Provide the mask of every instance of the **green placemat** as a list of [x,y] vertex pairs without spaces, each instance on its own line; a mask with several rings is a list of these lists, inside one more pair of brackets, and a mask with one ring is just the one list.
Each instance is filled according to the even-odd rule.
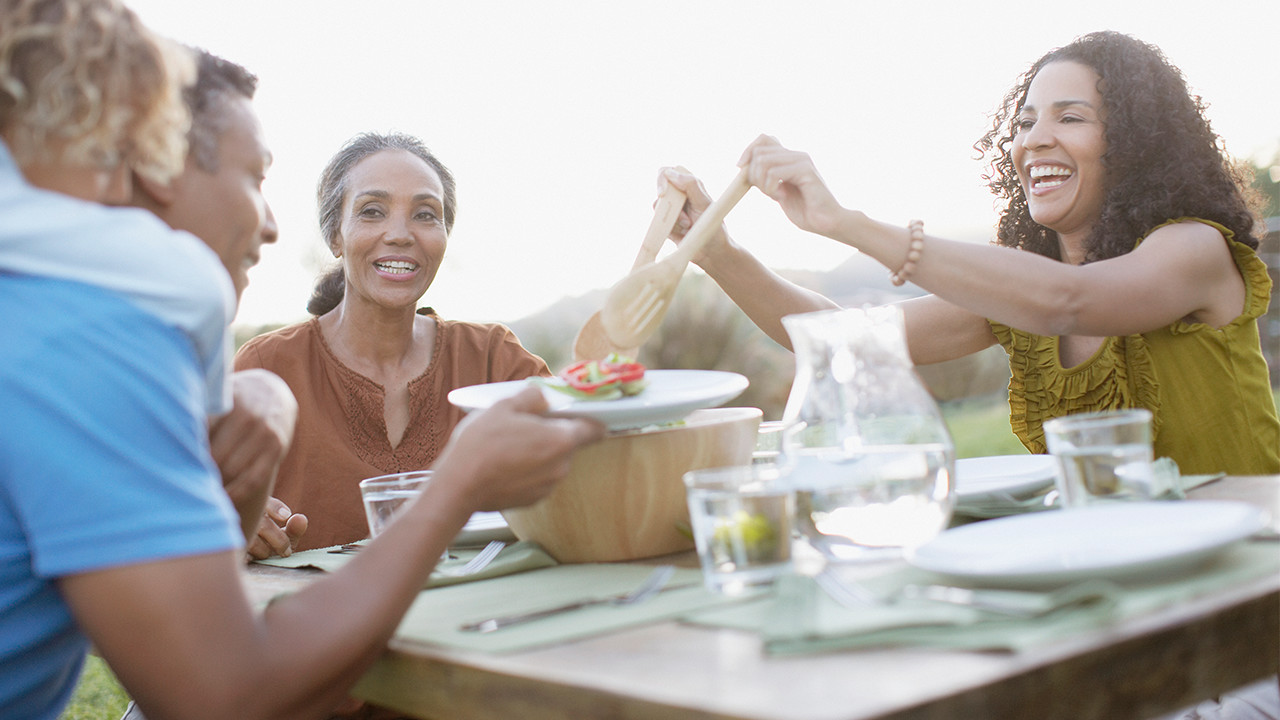
[[463,624],[506,615],[548,608],[579,600],[625,594],[639,585],[654,568],[650,566],[626,564],[568,564],[485,581],[435,589],[421,593],[402,621],[396,633],[397,639],[496,653],[510,652],[565,642],[682,616],[694,611],[734,603],[738,600],[713,593],[704,588],[700,569],[677,569],[666,585],[669,589],[638,604],[626,606],[598,605],[502,629],[485,634],[460,630]]
[[[439,563],[425,587],[438,587],[494,578],[556,565],[556,561],[536,543],[523,541],[508,545],[485,569],[471,575],[455,576],[448,573],[462,567],[479,552],[479,548],[450,549],[450,560]],[[277,557],[254,562],[266,565],[290,568],[310,568],[333,572],[347,562],[360,550],[343,550],[344,547],[363,547],[362,542],[346,546],[336,546],[297,552],[286,558]]]
[[[741,629],[760,633],[767,652],[778,655],[811,653],[874,646],[920,646],[972,650],[1018,650],[1104,626],[1200,596],[1226,586],[1280,573],[1280,555],[1274,543],[1245,541],[1195,571],[1172,577],[1113,586],[1104,601],[1085,606],[1071,606],[1036,619],[1013,619],[968,608],[922,600],[847,609],[830,599],[811,578],[794,576],[782,579],[771,597],[753,603],[690,613],[681,619],[694,624]],[[906,584],[947,583],[945,578],[907,566],[864,583],[884,596]]]

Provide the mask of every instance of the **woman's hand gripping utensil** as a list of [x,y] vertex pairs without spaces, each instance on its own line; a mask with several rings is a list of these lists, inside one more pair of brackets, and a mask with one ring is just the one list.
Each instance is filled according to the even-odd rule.
[[687,265],[714,233],[730,210],[744,197],[750,186],[747,176],[747,169],[743,168],[720,197],[715,200],[699,217],[674,252],[663,260],[635,270],[614,285],[601,311],[601,319],[610,342],[619,347],[638,347],[654,332],[664,317]]
[[[632,268],[632,272],[654,262],[667,237],[670,233],[684,205],[686,197],[683,192],[669,185],[665,193],[656,200],[654,214]],[[601,312],[597,311],[591,315],[576,336],[573,346],[573,357],[575,361],[599,360],[614,352],[634,358],[638,351],[639,344],[620,346],[610,341],[601,319]]]

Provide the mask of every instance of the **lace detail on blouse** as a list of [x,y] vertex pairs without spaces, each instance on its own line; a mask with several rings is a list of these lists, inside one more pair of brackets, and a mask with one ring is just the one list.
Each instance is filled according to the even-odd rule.
[[387,473],[425,468],[439,454],[443,424],[434,421],[434,413],[426,410],[441,406],[432,384],[428,381],[433,370],[437,367],[446,341],[437,319],[437,334],[430,362],[423,373],[408,383],[410,417],[399,445],[393,449],[390,444],[385,423],[385,387],[348,367],[339,360],[318,327],[318,319],[313,318],[309,321],[316,324],[315,333],[325,352],[331,359],[343,391],[343,411],[347,418],[345,425],[352,451],[360,460]]
[[1094,356],[1078,366],[1068,369],[1059,364],[1058,338],[1035,335],[992,322],[993,331],[1010,356],[1011,377],[1009,387],[1010,419],[1013,432],[1032,453],[1047,453],[1042,424],[1049,419],[1075,413],[1140,407],[1153,412],[1153,437],[1158,434],[1160,421],[1160,396],[1147,342],[1141,335],[1108,338]]

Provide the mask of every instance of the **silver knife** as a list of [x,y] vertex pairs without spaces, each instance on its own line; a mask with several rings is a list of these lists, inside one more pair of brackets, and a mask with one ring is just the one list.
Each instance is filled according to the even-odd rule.
[[[624,593],[619,595],[582,600],[550,608],[505,616],[496,617],[461,625],[460,629],[467,632],[488,633],[507,627],[592,606],[609,604],[616,605],[626,605],[630,593]],[[697,581],[666,586],[656,590],[653,594],[695,586],[702,585],[702,581]]]

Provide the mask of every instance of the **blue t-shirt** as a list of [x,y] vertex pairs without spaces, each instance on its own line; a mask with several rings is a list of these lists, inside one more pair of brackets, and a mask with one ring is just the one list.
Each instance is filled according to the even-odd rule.
[[229,326],[236,310],[233,284],[220,259],[206,244],[190,234],[171,229],[149,211],[133,208],[105,207],[27,184],[4,143],[0,141],[0,266],[0,271],[73,280],[113,290],[182,331],[195,346],[207,384],[207,414],[218,415],[231,410],[232,398],[227,378],[230,368],[233,339]]
[[243,546],[239,522],[208,453],[203,381],[191,342],[182,332],[113,292],[74,282],[0,272],[0,315],[6,327],[0,353],[0,718],[55,718],[73,691],[88,645],[54,583],[61,576],[174,557],[237,549]]

